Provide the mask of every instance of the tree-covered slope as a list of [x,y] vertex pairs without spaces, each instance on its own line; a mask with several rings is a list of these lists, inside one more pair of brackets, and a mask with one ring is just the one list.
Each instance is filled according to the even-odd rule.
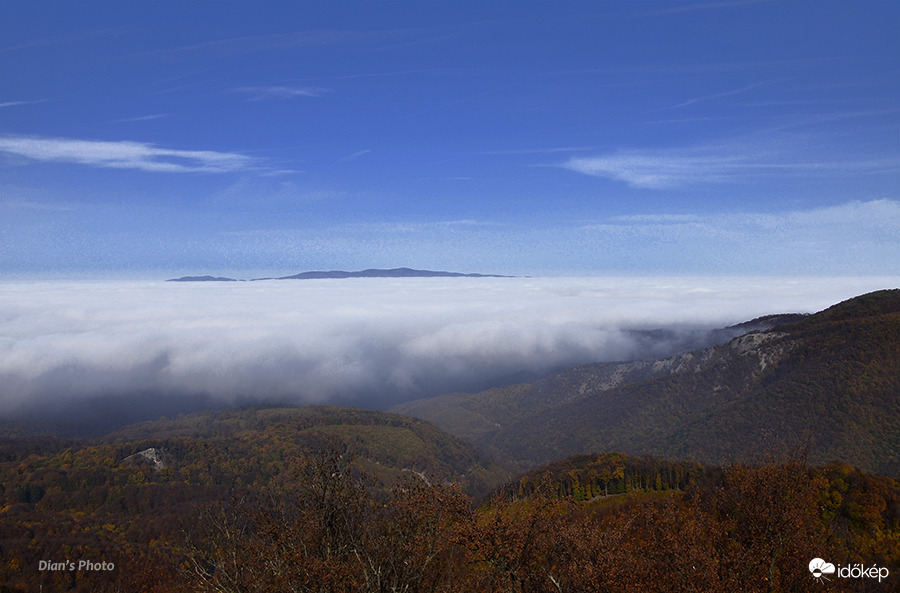
[[149,447],[164,449],[187,462],[195,458],[195,447],[202,444],[202,451],[217,451],[216,455],[231,458],[220,464],[225,472],[229,465],[252,464],[237,471],[238,475],[275,475],[294,459],[298,459],[312,451],[329,450],[345,451],[352,456],[356,465],[388,484],[402,471],[412,471],[445,480],[461,482],[474,493],[486,491],[505,475],[505,471],[472,446],[425,421],[389,413],[334,406],[303,406],[202,412],[128,426],[108,435],[103,442],[122,451],[139,450]]
[[769,330],[748,333],[724,344],[655,361],[590,365],[569,370],[537,382],[471,394],[458,394],[406,405],[399,411],[423,417],[528,469],[576,453],[615,450],[631,454],[693,459],[707,463],[761,460],[767,455],[808,447],[811,462],[823,463],[838,459],[867,470],[900,476],[900,290],[886,290],[861,296],[802,319],[791,318]]
[[[841,564],[861,563],[886,567],[895,585],[900,548],[900,490],[896,481],[839,464],[815,469],[799,463],[719,467],[610,453],[576,456],[544,467],[511,481],[479,506],[457,486],[402,470],[391,488],[356,462],[365,459],[375,471],[392,455],[405,466],[414,451],[431,450],[430,425],[392,415],[334,408],[301,408],[199,414],[131,427],[102,442],[76,444],[50,440],[6,442],[0,452],[0,584],[13,593],[41,590],[82,592],[313,591],[352,593],[401,590],[458,593],[481,591],[671,591],[675,582],[692,591],[812,591],[821,588],[805,568],[816,555]],[[433,446],[450,449],[451,457],[438,462],[452,469],[468,448],[438,433]],[[110,570],[41,569],[46,561],[102,564]],[[858,580],[841,584],[846,591],[879,591]],[[338,449],[310,451],[312,445],[338,445]]]
[[[338,455],[344,471],[367,476],[367,485],[374,497],[384,499],[400,480],[423,477],[437,484],[453,483],[472,496],[482,496],[510,475],[470,445],[423,421],[392,414],[346,408],[310,406],[299,408],[252,409],[197,413],[127,427],[96,441],[67,441],[40,436],[0,440],[0,583],[45,583],[45,590],[98,591],[103,583],[117,582],[126,590],[137,590],[148,577],[173,578],[185,533],[193,532],[200,509],[210,502],[253,496],[296,481],[325,454]],[[118,566],[115,572],[77,571],[39,572],[40,560],[105,561]]]

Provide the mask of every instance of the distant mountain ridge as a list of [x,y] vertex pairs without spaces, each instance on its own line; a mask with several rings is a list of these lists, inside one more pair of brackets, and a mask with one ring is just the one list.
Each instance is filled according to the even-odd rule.
[[166,280],[168,282],[231,282],[238,281],[237,279],[225,277],[216,277],[208,275],[202,276],[186,276],[178,278]]
[[506,276],[487,274],[424,270],[402,267],[389,269],[368,269],[360,271],[350,272],[337,270],[333,271],[315,271],[305,272],[289,276],[274,278],[279,280],[292,279],[359,278],[397,278],[420,277],[468,277],[473,278],[490,277],[494,278],[511,276]]
[[492,389],[476,394],[451,394],[399,405],[392,411],[423,418],[526,469],[579,453],[607,451],[693,460],[714,464],[762,461],[768,454],[794,454],[806,448],[813,464],[841,460],[857,467],[894,476],[900,475],[900,289],[865,294],[809,316],[776,318],[774,328],[747,333],[724,344],[656,360],[578,366],[536,382]]
[[[288,276],[255,278],[250,281],[273,280],[306,279],[335,279],[358,278],[403,278],[436,277],[496,278],[512,278],[510,276],[491,274],[469,273],[412,269],[407,267],[387,269],[367,269],[359,271],[345,271],[341,270],[321,271],[308,271]],[[216,277],[208,276],[187,276],[166,280],[170,282],[196,282],[219,281],[238,281],[237,279],[224,277]]]

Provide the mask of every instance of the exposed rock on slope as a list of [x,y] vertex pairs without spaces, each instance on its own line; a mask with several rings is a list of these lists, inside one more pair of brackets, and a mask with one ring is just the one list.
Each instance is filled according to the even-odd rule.
[[791,318],[769,330],[742,335],[725,344],[659,360],[577,367],[537,382],[471,394],[457,394],[401,405],[397,411],[431,420],[448,431],[475,442],[526,468],[581,452],[616,450],[631,454],[694,459],[706,463],[762,460],[765,456],[797,453],[807,447],[812,462],[826,462],[839,459],[865,469],[900,476],[900,290],[887,290],[860,296],[808,317]]
[[172,464],[172,458],[164,451],[154,447],[150,447],[127,457],[122,462],[123,465],[141,465],[146,464],[158,471],[164,469]]

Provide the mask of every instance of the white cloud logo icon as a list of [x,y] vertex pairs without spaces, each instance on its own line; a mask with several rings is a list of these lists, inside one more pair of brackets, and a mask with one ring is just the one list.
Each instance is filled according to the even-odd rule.
[[834,574],[836,570],[834,564],[828,563],[820,558],[814,558],[809,564],[809,569],[815,579],[826,578],[825,575]]

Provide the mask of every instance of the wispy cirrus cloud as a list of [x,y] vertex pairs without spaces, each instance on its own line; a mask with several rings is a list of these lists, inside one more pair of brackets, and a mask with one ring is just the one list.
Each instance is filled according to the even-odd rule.
[[338,162],[347,162],[358,158],[372,152],[371,149],[365,149],[358,151],[341,158]]
[[46,100],[37,100],[35,101],[14,101],[0,102],[0,108],[6,108],[27,105],[42,103],[46,102]]
[[701,2],[668,8],[650,13],[656,15],[664,15],[698,11],[702,11],[731,8],[760,3],[765,0],[731,0],[733,1],[713,2]]
[[70,212],[76,210],[73,206],[65,204],[59,204],[44,202],[16,200],[5,201],[0,204],[3,208],[52,212]]
[[618,261],[631,260],[632,265],[648,262],[660,268],[714,271],[729,274],[739,269],[743,273],[766,273],[772,269],[787,270],[803,274],[860,274],[897,274],[900,269],[895,262],[900,243],[900,201],[882,199],[841,203],[825,207],[777,212],[666,213],[617,216],[572,230],[573,237],[585,232],[585,242]]
[[281,33],[232,37],[213,40],[166,49],[157,49],[145,52],[141,55],[156,55],[170,58],[183,59],[202,57],[215,59],[266,51],[277,51],[308,47],[322,47],[357,43],[385,38],[391,38],[396,34],[389,32],[375,32],[329,29],[316,29]]
[[660,109],[654,111],[659,111],[683,108],[694,104],[721,98],[745,93],[766,84],[766,82],[758,82],[739,88],[707,95],[694,97],[683,101],[674,105]]
[[326,94],[333,92],[333,89],[319,87],[303,86],[293,86],[271,85],[269,86],[249,86],[236,88],[233,92],[246,95],[248,101],[257,101],[275,99],[291,99],[301,97],[320,97]]
[[177,172],[222,173],[241,171],[253,168],[253,158],[236,153],[202,150],[186,150],[161,148],[149,143],[130,141],[110,141],[20,136],[0,136],[0,152],[35,161],[44,162],[73,163],[102,168],[123,169],[132,169],[150,172]]
[[639,214],[637,215],[624,215],[612,217],[611,221],[619,223],[634,223],[638,224],[642,223],[671,224],[691,223],[703,220],[699,215],[691,214]]
[[[854,160],[843,155],[841,159],[808,152],[801,157],[796,146],[785,142],[764,142],[757,140],[748,142],[738,141],[691,147],[663,149],[624,149],[599,155],[572,158],[560,164],[562,168],[585,174],[624,182],[635,188],[656,189],[673,189],[713,183],[744,182],[759,176],[832,176],[838,174],[873,174],[897,171],[900,166],[895,156],[883,155],[861,156]],[[806,146],[816,146],[814,140],[806,139]]]
[[725,234],[743,229],[754,235],[769,231],[784,233],[788,229],[793,232],[811,229],[822,234],[820,238],[833,237],[837,228],[843,228],[847,235],[856,235],[871,239],[877,235],[887,237],[895,235],[900,226],[900,202],[886,199],[864,201],[853,201],[820,208],[771,213],[737,212],[733,213],[643,214],[613,216],[606,223],[598,225],[585,225],[584,229],[609,229],[611,224],[623,227],[647,227],[655,225],[669,230],[678,225],[695,226]]
[[598,148],[595,146],[572,146],[568,147],[531,148],[520,149],[490,150],[480,151],[475,154],[481,155],[519,155],[542,154],[573,152],[578,152],[593,151]]
[[150,114],[152,115],[139,116],[127,118],[124,118],[113,120],[109,123],[130,123],[146,121],[150,121],[160,119],[167,117],[167,114]]
[[584,174],[622,181],[633,187],[655,189],[663,189],[705,183],[726,181],[739,172],[744,171],[751,163],[750,157],[738,155],[725,155],[703,151],[647,150],[623,150],[612,153],[598,156],[572,158],[562,164],[564,168]]

